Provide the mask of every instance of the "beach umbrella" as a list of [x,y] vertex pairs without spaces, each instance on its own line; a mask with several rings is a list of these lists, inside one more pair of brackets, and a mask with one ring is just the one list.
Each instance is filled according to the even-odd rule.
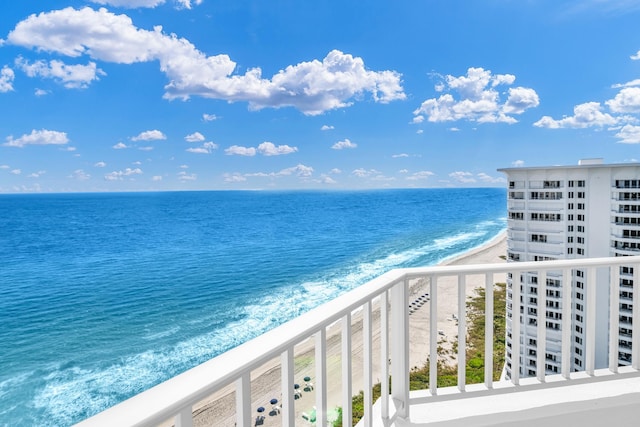
[[261,413],[265,411],[265,408],[263,407],[258,407],[257,410],[258,413]]
[[278,400],[274,398],[270,400],[270,402],[273,406],[274,405],[278,403]]

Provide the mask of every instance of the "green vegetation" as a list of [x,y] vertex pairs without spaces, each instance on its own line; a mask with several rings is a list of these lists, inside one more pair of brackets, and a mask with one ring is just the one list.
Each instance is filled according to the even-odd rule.
[[[466,359],[466,384],[484,383],[485,319],[485,289],[479,289],[476,296],[467,301],[468,329]],[[494,290],[494,342],[493,379],[498,381],[504,364],[505,350],[506,299],[506,283],[496,283]],[[423,368],[410,371],[410,390],[416,390],[429,389],[429,361]],[[438,361],[438,387],[453,386],[457,385],[457,366],[447,366]],[[364,414],[364,394],[362,390],[358,395],[354,396],[352,401],[353,415],[352,425],[355,426]],[[381,384],[377,383],[373,388],[373,400],[374,402],[381,396]],[[340,418],[334,423],[334,427],[342,427],[341,409],[339,409]],[[439,346],[438,354],[442,355],[442,350]]]

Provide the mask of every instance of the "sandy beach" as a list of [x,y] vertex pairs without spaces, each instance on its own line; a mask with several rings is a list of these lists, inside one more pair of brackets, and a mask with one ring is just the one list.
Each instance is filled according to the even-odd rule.
[[[279,360],[273,360],[252,373],[252,405],[254,416],[258,416],[257,407],[265,407],[263,426],[280,426],[283,419],[272,409],[271,398],[281,400],[280,369]],[[445,351],[450,350],[457,339],[457,323],[454,315],[458,310],[458,295],[456,277],[447,277],[438,280],[438,318],[439,344]],[[194,411],[194,426],[235,426],[235,394],[231,386],[215,395],[199,403]],[[339,406],[342,399],[341,346],[341,325],[335,325],[327,330],[327,382],[328,402],[327,407],[329,411]],[[429,304],[425,303],[409,316],[410,328],[410,367],[417,368],[424,366],[427,360],[429,351]],[[441,265],[500,263],[506,261],[502,258],[506,253],[506,232],[486,244],[439,264]],[[314,357],[314,340],[310,339],[298,345],[295,352],[295,378],[303,390],[305,386],[303,378],[307,376],[313,378],[315,374]],[[352,336],[352,362],[354,367],[361,366],[363,352],[362,319],[360,313],[353,315]],[[316,425],[303,419],[303,413],[310,414],[315,404],[315,391],[307,388],[295,402],[296,425],[305,426]],[[373,307],[373,363],[374,383],[379,382],[380,363],[379,350],[379,307]],[[419,297],[429,293],[430,284],[424,280],[415,280],[410,285],[409,302],[416,301]],[[467,298],[474,296],[478,287],[484,287],[484,276],[471,276],[467,278],[466,291]],[[354,395],[363,389],[363,373],[355,368],[352,377]],[[443,361],[454,364],[455,359],[449,353]],[[503,282],[507,278],[495,275],[494,282]]]

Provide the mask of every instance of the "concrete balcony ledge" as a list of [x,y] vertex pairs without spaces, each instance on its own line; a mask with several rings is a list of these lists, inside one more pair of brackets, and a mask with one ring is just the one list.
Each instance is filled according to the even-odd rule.
[[[593,376],[588,376],[584,372],[572,374],[570,381],[559,375],[548,376],[544,384],[533,378],[522,379],[517,387],[507,380],[493,383],[494,389],[488,390],[483,384],[467,385],[465,391],[459,391],[457,387],[438,388],[438,395],[433,396],[428,390],[411,392],[410,420],[395,420],[395,427],[466,427],[501,426],[548,427],[620,425],[633,425],[632,420],[640,420],[640,376],[638,371],[621,366],[617,375],[606,369],[595,371]],[[380,415],[379,401],[373,407],[374,426],[386,426]]]

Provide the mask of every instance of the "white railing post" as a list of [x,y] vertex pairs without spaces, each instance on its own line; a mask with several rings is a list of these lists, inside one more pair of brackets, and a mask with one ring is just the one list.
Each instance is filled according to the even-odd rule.
[[240,426],[246,426],[251,425],[251,395],[250,372],[246,372],[241,377],[236,380],[236,424]]
[[457,386],[460,391],[465,391],[466,381],[466,276],[459,273],[458,278],[458,349],[457,353],[458,373],[458,382]]
[[326,426],[327,402],[327,386],[326,382],[327,376],[326,351],[326,330],[324,326],[316,333],[315,352],[316,374],[316,380],[314,388],[316,395],[316,418],[318,426]]
[[547,272],[543,270],[538,273],[538,286],[537,299],[538,313],[537,320],[538,318],[536,342],[536,376],[539,382],[545,382],[546,370],[545,364],[546,356],[546,306]]
[[399,418],[405,419],[409,417],[409,332],[408,301],[407,282],[403,281],[395,284],[391,289],[391,302],[392,306],[391,313],[392,328],[393,333],[391,337],[392,341],[391,349],[392,397],[396,405],[396,413]]
[[514,271],[512,274],[512,335],[511,380],[514,385],[519,385],[520,373],[520,350],[521,328],[520,321],[521,317],[520,310],[521,306],[520,298],[521,292],[520,288],[522,271]]
[[429,342],[430,349],[429,356],[429,363],[430,367],[429,374],[429,385],[431,394],[435,396],[437,393],[437,381],[438,359],[438,354],[437,350],[438,346],[437,321],[437,315],[438,311],[437,308],[438,288],[437,284],[438,278],[436,275],[430,275],[430,314],[429,329],[430,333]]
[[182,409],[175,417],[174,422],[176,427],[193,427],[193,422],[192,407],[190,406]]
[[294,391],[293,387],[294,379],[294,367],[293,348],[291,347],[282,353],[281,358],[281,363],[282,395],[281,402],[282,426],[294,426],[295,424]]
[[486,273],[485,278],[485,370],[484,374],[485,378],[485,386],[488,390],[493,388],[493,364],[494,322],[494,299],[493,290],[494,286],[492,273]]
[[633,304],[632,319],[632,325],[635,326],[636,330],[632,332],[632,368],[638,370],[640,369],[640,294],[640,264],[635,264],[633,267],[633,296],[632,300]]
[[389,333],[388,292],[386,291],[382,293],[380,300],[380,338],[381,336],[380,351],[381,389],[381,414],[383,419],[389,419]]
[[610,302],[609,311],[609,370],[614,373],[618,372],[619,344],[619,311],[620,291],[619,276],[620,268],[619,266],[611,267],[609,272],[610,276],[610,293],[609,298]]
[[588,375],[593,376],[595,368],[596,344],[596,271],[595,267],[590,267],[587,269],[586,292],[586,320],[585,324],[586,332],[586,347],[585,370]]
[[562,271],[562,337],[561,368],[561,373],[564,379],[570,379],[571,368],[572,328],[571,287],[571,282],[572,278],[570,274],[572,269],[565,267]]
[[342,358],[341,356],[342,364],[342,418],[343,426],[349,426],[352,422],[352,363],[351,318],[351,314],[347,313],[343,318],[342,323]]
[[363,401],[364,413],[363,422],[365,427],[371,427],[373,422],[372,417],[372,389],[373,385],[372,380],[372,329],[371,320],[372,316],[371,309],[371,304],[369,300],[363,307],[363,327],[362,331],[363,335],[363,377],[364,397]]

